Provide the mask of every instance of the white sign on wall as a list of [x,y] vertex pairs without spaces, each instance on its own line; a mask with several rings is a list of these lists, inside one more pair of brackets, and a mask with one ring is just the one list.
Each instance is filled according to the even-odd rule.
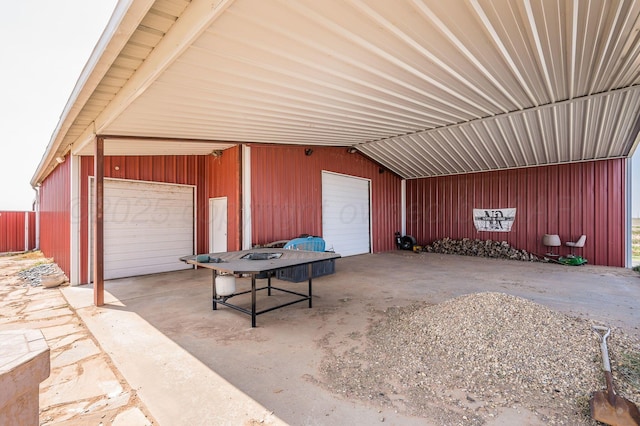
[[502,208],[500,209],[473,209],[473,218],[475,227],[479,231],[502,232],[509,232],[515,220],[516,208]]

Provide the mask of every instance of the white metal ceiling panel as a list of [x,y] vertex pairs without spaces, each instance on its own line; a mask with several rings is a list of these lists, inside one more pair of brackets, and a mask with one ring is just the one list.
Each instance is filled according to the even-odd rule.
[[[554,104],[525,111],[483,119],[467,123],[364,144],[357,146],[362,152],[377,161],[384,162],[392,170],[402,176],[413,178],[549,164],[555,164],[625,156],[634,142],[634,131],[640,116],[640,87],[572,101]],[[393,162],[384,161],[391,156],[395,157]]]
[[634,88],[640,83],[640,0],[578,0],[560,1],[504,0],[225,0],[157,0],[132,35],[71,127],[65,128],[54,149],[61,153],[91,135],[93,125],[97,134],[242,142],[260,142],[352,146],[407,178],[629,156],[636,147],[638,95]]

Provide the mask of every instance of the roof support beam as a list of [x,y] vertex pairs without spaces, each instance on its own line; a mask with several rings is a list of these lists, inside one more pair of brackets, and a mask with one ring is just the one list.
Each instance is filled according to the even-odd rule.
[[93,263],[93,284],[94,302],[95,306],[100,306],[104,305],[104,201],[104,139],[99,136],[96,139],[94,161],[94,203],[93,208],[94,214],[93,218],[94,222],[93,251],[94,249]]
[[[31,181],[32,186],[36,186],[56,165],[53,159],[59,155],[65,156],[69,146],[62,146],[63,139],[82,109],[129,39],[153,4],[155,0],[120,0],[117,4],[109,22],[83,70],[66,105],[36,172]],[[95,135],[91,136],[87,142],[91,142]]]
[[79,146],[75,150],[80,150],[85,144],[91,142],[93,133],[99,134],[104,133],[106,128],[133,102],[147,90],[156,80],[208,27],[232,4],[234,0],[193,0],[184,12],[159,43],[140,67],[99,116],[95,120],[95,128],[87,128],[83,134],[78,138]]

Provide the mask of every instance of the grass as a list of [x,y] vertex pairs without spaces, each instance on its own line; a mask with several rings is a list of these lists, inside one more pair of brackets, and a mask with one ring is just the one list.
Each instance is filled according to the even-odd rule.
[[35,262],[24,268],[20,272],[28,270],[40,265],[44,264],[48,264],[53,262],[53,258],[45,258],[40,250],[34,250],[33,251],[29,251],[21,253],[14,257],[18,260],[35,260]]
[[640,389],[640,352],[624,352],[620,358],[619,363],[619,370],[621,375],[633,386]]
[[[43,257],[41,251],[37,250],[31,250],[33,251],[29,251],[21,253],[16,256],[16,259],[23,260],[31,259],[35,259]],[[46,263],[48,262],[43,262]]]

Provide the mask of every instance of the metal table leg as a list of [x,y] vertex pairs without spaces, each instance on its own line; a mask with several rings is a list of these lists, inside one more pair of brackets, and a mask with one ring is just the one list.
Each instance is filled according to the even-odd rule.
[[217,305],[216,300],[217,296],[216,291],[216,287],[215,283],[217,275],[217,272],[214,268],[212,271],[212,308],[213,310],[217,310]]
[[255,274],[251,274],[251,288],[252,304],[251,311],[252,323],[252,327],[255,328],[256,326],[256,279]]
[[[271,282],[271,274],[267,275],[268,282],[266,286],[257,288],[257,280],[258,275],[262,276],[262,272],[245,273],[251,275],[251,289],[243,291],[235,292],[232,294],[224,296],[218,296],[216,289],[216,278],[220,275],[217,269],[212,269],[212,309],[216,311],[218,304],[231,308],[251,316],[251,327],[256,327],[256,320],[258,315],[282,308],[290,305],[308,300],[308,307],[312,309],[312,289],[313,263],[308,263],[308,293],[305,294],[287,289],[273,286]],[[274,290],[298,296],[298,299],[257,311],[257,292],[261,290],[267,290],[270,296]],[[251,310],[229,302],[229,298],[251,293]]]
[[309,263],[308,266],[308,275],[309,279],[308,284],[308,290],[309,304],[309,308],[312,308],[312,265],[314,264]]

